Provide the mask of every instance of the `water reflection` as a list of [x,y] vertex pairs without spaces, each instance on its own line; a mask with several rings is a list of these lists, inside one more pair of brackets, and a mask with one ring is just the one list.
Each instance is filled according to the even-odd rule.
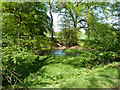
[[62,56],[75,56],[73,57],[77,56],[80,56],[81,52],[66,52],[63,50],[54,50],[52,51],[48,51],[41,54],[42,55],[49,55]]
[[56,50],[54,51],[53,52],[53,53],[56,57],[56,55],[60,55],[71,56],[80,56],[80,53],[78,52],[67,52],[67,53],[63,51],[65,50]]
[[64,53],[63,50],[56,50],[52,53],[54,53],[54,55],[66,55],[65,51]]

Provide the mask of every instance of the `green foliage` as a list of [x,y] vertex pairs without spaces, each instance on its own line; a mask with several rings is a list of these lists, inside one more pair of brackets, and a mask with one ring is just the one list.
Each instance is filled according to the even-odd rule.
[[61,43],[66,46],[69,47],[75,45],[77,43],[75,42],[76,40],[74,36],[76,34],[72,31],[74,30],[69,30],[69,28],[59,33],[58,37],[59,37]]
[[[28,84],[28,86],[33,88],[35,87],[40,88],[44,87],[42,88],[52,88],[50,87],[59,88],[88,88],[92,87],[91,88],[97,87],[96,88],[104,87],[108,88],[109,87],[113,88],[117,86],[118,86],[118,78],[117,69],[111,68],[102,67],[90,70],[89,69],[81,68],[77,68],[73,67],[70,65],[63,64],[59,63],[60,64],[50,64],[45,66],[40,69],[35,73],[30,74],[28,78],[27,76],[24,80],[24,82]],[[112,74],[110,73],[113,72]],[[114,62],[113,64],[115,64]],[[102,82],[104,83],[101,83]]]
[[90,39],[88,40],[86,40],[85,47],[89,47],[92,51],[93,49],[93,53],[96,53],[96,57],[97,56],[101,59],[100,62],[109,63],[109,62],[113,62],[114,60],[118,55],[117,53],[119,49],[117,48],[119,47],[118,43],[119,39],[118,40],[118,36],[117,32],[118,33],[117,29],[115,29],[111,27],[107,24],[103,24],[99,23],[95,22],[97,23],[93,23],[95,24],[91,26],[92,30],[90,33],[91,33],[90,35]]
[[48,31],[49,29],[49,18],[46,12],[47,12],[47,8],[45,3],[39,2],[34,2],[36,3],[30,2],[19,2],[21,3],[13,2],[3,2],[2,5],[3,12],[2,17],[2,30],[3,40],[3,44],[4,48],[6,46],[16,45],[17,44],[24,47],[27,47],[27,49],[31,50],[37,54],[39,54],[43,51],[41,50],[46,50],[50,49],[51,45],[50,39],[46,37],[44,33]]
[[20,40],[21,46],[27,47],[26,48],[29,50],[31,50],[37,54],[41,54],[43,50],[50,50],[51,46],[51,42],[50,39],[41,35],[35,35],[33,39],[17,39],[19,43]]
[[85,19],[81,19],[83,18],[83,15],[81,14],[85,13],[84,10],[85,8],[83,4],[78,2],[72,3],[74,2],[70,2],[64,3],[66,2],[62,2],[58,3],[56,7],[58,8],[58,10],[62,12],[61,22],[60,26],[63,28],[61,29],[62,31],[59,35],[63,41],[66,46],[71,46],[77,44],[78,38],[79,40],[78,34],[78,30],[80,33],[80,28],[84,28],[82,27],[86,28],[83,26],[81,26],[81,24],[84,20],[85,23]]
[[[20,3],[14,2],[5,2],[3,3],[2,4],[3,13],[2,17],[3,21],[2,19],[2,32],[9,35],[18,36],[18,38],[26,34],[31,36],[32,38],[32,35],[44,35],[44,31],[45,33],[48,29],[48,26],[47,28],[49,18],[47,14],[46,13],[46,8],[44,3],[40,2],[34,2],[36,3],[30,2],[25,3],[27,2]],[[9,33],[8,31],[9,29]]]
[[[87,87],[85,88],[91,87],[116,87],[117,85],[117,74],[117,69],[115,69],[109,68],[109,66],[113,66],[119,63],[115,63],[108,65],[108,69],[106,68],[107,66],[103,67],[105,65],[104,64],[99,65],[98,61],[99,56],[103,55],[105,55],[97,51],[97,56],[91,52],[79,50],[78,49],[74,50],[70,49],[65,50],[66,54],[67,53],[69,54],[66,56],[38,56],[24,48],[19,46],[12,46],[10,47],[4,47],[3,52],[2,62],[3,64],[2,68],[4,69],[2,70],[3,76],[3,82],[5,82],[4,85],[7,81],[8,75],[12,78],[12,82],[11,84],[12,88],[15,87],[24,87],[26,86],[30,88],[39,87],[37,88],[50,87],[59,87],[64,88],[69,87],[80,87],[78,88]],[[75,54],[73,53],[77,54],[79,53],[80,55],[75,57],[69,55],[70,53]],[[104,81],[105,86],[102,84],[101,83],[106,76],[107,75],[108,77]],[[93,84],[91,80],[96,80],[94,81],[100,83],[98,84],[97,84],[93,82]],[[14,86],[15,82],[14,84],[15,81],[19,82]],[[106,81],[110,79],[112,82]],[[109,77],[114,77],[111,80]],[[110,74],[108,74],[112,72],[111,71],[115,73]],[[115,54],[113,52],[113,58]],[[18,77],[17,78],[15,77],[14,76],[14,75]],[[81,82],[78,81],[81,80]],[[103,73],[106,72],[108,73]],[[21,82],[18,81],[20,80]],[[102,77],[101,75],[102,73]]]
[[[47,5],[49,4],[42,2],[2,2],[2,13],[1,15],[2,25],[2,81],[4,87],[15,88],[23,87],[34,88],[38,87],[39,88],[51,87],[62,88],[96,88],[116,88],[118,85],[118,73],[115,65],[119,64],[119,59],[120,51],[119,53],[120,43],[119,45],[120,39],[120,34],[119,29],[116,29],[113,27],[119,25],[115,22],[114,25],[109,25],[100,21],[109,18],[111,12],[111,16],[114,16],[114,12],[115,12],[119,9],[116,7],[118,3],[112,4],[107,3],[91,2],[87,3],[81,2],[68,2],[66,3],[62,2],[55,4],[56,6],[55,13],[60,11],[64,13],[62,16],[61,21],[62,32],[57,33],[57,38],[52,40],[46,36],[49,30],[51,34],[53,24],[52,17],[52,12],[51,15],[51,19],[47,14],[48,10]],[[64,45],[69,46],[77,45],[78,42],[83,50],[79,49],[68,49],[64,50],[67,56],[56,56],[51,54],[53,47],[59,42]],[[85,40],[78,41],[81,35],[80,28],[85,28],[86,34],[89,38]],[[103,13],[105,14],[105,18],[103,18],[98,14]],[[53,11],[53,7],[51,7],[50,11]],[[51,37],[53,39],[53,31]],[[117,58],[118,62],[115,62]],[[47,53],[47,55],[43,53]]]
[[[20,81],[22,80],[18,78],[21,77],[22,73],[20,73],[24,67],[25,66],[30,64],[38,57],[36,56],[31,52],[26,49],[16,45],[14,46],[6,47],[2,49],[2,74],[4,78],[3,79],[4,84],[6,83],[6,79],[10,84],[14,84],[16,81]],[[21,66],[23,67],[20,67]]]
[[91,32],[91,39],[90,43],[91,47],[97,49],[95,50],[100,50],[100,51],[104,50],[111,51],[115,51],[117,47],[116,44],[118,43],[117,38],[117,32],[112,29],[112,28],[107,25],[98,23],[99,24],[96,24],[95,28],[94,26],[94,31]]

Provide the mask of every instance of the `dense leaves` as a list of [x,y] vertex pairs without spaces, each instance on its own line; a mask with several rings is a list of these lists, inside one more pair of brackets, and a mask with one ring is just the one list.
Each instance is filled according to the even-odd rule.
[[[114,3],[104,2],[57,2],[52,1],[48,2],[2,2],[2,13],[1,15],[2,25],[2,77],[3,87],[15,88],[22,87],[24,88],[27,87],[29,88],[34,87],[42,88],[40,87],[56,87],[69,88],[76,87],[80,88],[82,87],[86,88],[95,87],[100,88],[104,87],[109,88],[116,88],[118,85],[118,75],[117,68],[119,68],[120,56],[120,31],[118,27],[118,23],[114,18],[118,18],[117,14],[118,10],[118,2]],[[60,21],[59,25],[61,32],[54,32],[54,17],[53,12],[59,14]],[[63,51],[65,54],[65,56],[57,56],[53,55],[53,49],[59,48],[67,47]],[[85,30],[85,35],[82,34],[81,29]],[[84,39],[80,39],[83,35]],[[52,35],[48,36],[49,32]]]
[[[2,18],[3,16],[3,22],[2,29],[3,34],[13,35],[14,36],[18,36],[18,38],[24,35],[28,35],[32,37],[34,36],[32,35],[43,35],[45,34],[43,33],[47,31],[47,27],[49,18],[46,13],[46,8],[44,3],[31,3],[33,2],[25,3],[19,3],[13,2],[9,3],[8,1],[8,3],[4,2],[2,6],[3,6],[3,13]],[[9,31],[8,33],[8,29],[9,27]]]

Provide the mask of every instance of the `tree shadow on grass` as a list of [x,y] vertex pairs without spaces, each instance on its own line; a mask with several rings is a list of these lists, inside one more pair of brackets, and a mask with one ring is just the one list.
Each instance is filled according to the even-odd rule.
[[[95,72],[99,74],[97,76],[93,76],[88,79],[88,80],[90,83],[91,84],[87,87],[93,88],[97,88],[95,87],[99,88],[103,88],[104,87],[109,88],[115,88],[119,85],[119,81],[116,79],[120,78],[115,76],[117,75],[114,73],[109,72],[113,70],[106,69],[109,71],[104,70],[106,71],[102,70],[97,71],[99,72]],[[102,71],[103,73],[101,73]],[[104,71],[105,72],[103,72],[103,71]],[[100,82],[99,83],[99,81],[100,81]],[[103,87],[102,87],[102,86],[103,86]]]
[[91,84],[87,87],[92,88],[98,88],[99,87],[97,83],[98,81],[99,80],[94,77],[92,77],[88,80],[90,83]]
[[36,72],[45,65],[47,64],[47,58],[48,60],[51,56],[51,55],[44,58],[41,60],[40,61],[39,56],[36,58],[34,62],[27,64],[28,63],[18,66],[18,71],[21,76],[22,80],[23,79],[28,76],[29,76],[30,73],[35,73]]
[[118,81],[117,84],[117,86],[115,82],[110,79],[113,79],[114,81],[115,78],[108,76],[110,75],[100,74],[99,76],[104,78],[104,80],[105,80],[112,84],[113,87],[114,85],[114,88],[118,86],[119,85],[119,81],[117,80]]

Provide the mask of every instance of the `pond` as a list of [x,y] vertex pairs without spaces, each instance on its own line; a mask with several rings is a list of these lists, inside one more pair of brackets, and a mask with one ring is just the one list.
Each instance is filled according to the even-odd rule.
[[80,53],[78,52],[70,53],[72,52],[67,53],[69,52],[64,52],[64,50],[54,50],[53,53],[53,55],[57,56],[55,55],[64,56],[80,56]]
[[64,50],[51,50],[53,51],[49,51],[43,52],[43,53],[39,55],[43,56],[41,55],[49,55],[62,56],[80,56],[81,52],[76,51],[72,52],[67,52]]
[[52,53],[55,55],[66,55],[65,51],[64,53],[63,50],[56,50]]

